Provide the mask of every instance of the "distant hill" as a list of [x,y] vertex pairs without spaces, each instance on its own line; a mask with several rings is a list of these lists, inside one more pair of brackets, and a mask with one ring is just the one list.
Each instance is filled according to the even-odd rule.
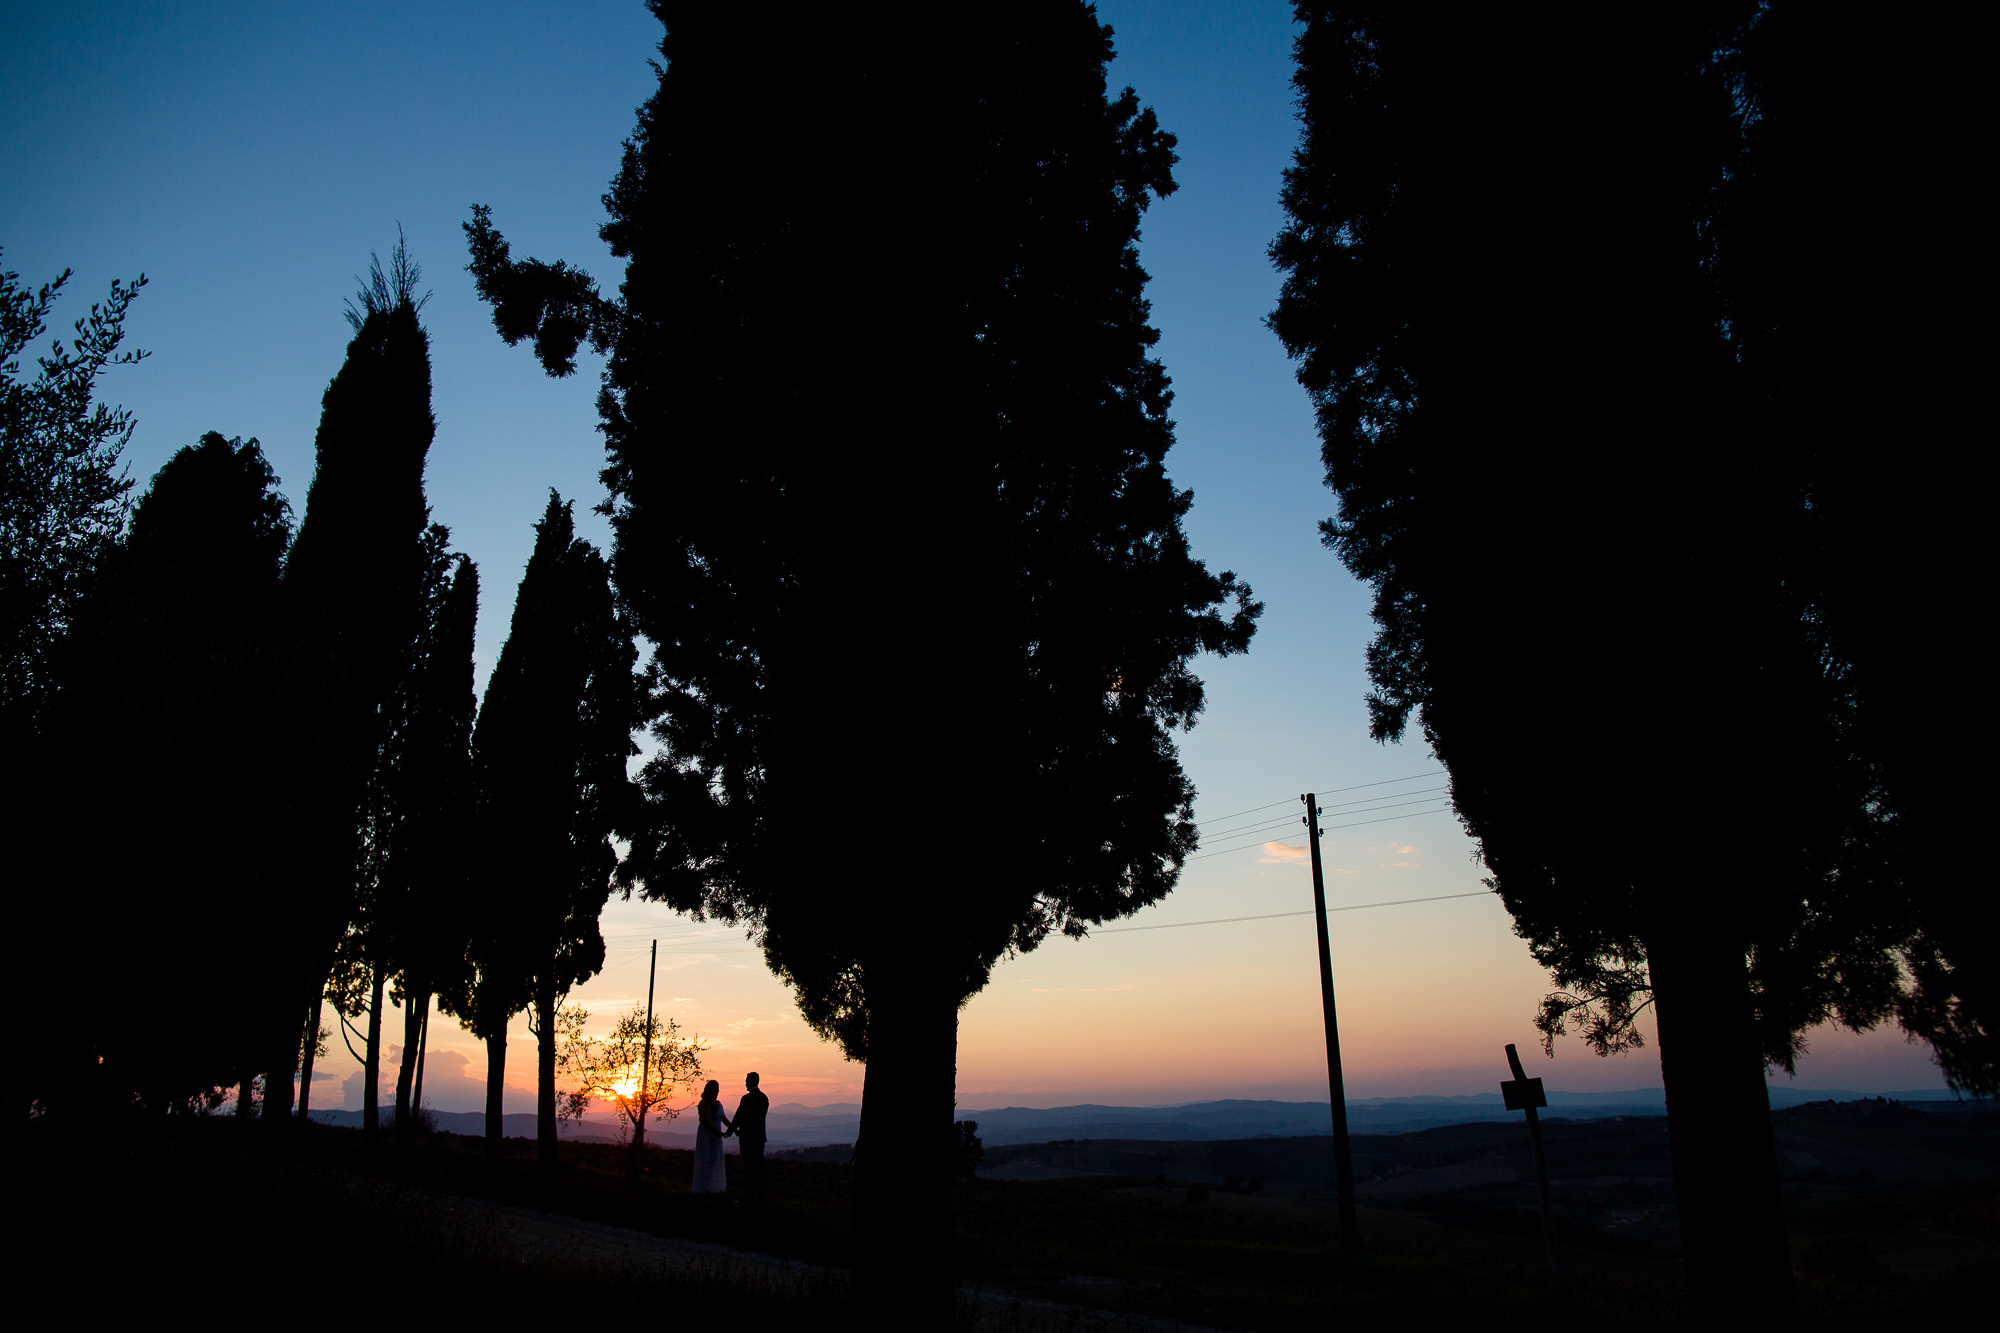
[[[1330,1106],[1323,1102],[1224,1100],[1151,1107],[1131,1107],[1088,1104],[1044,1109],[1019,1107],[957,1110],[957,1119],[977,1121],[985,1145],[1037,1144],[1060,1140],[1103,1139],[1198,1142],[1330,1135]],[[1356,1134],[1399,1134],[1448,1126],[1517,1120],[1521,1113],[1505,1111],[1498,1091],[1475,1095],[1353,1099],[1348,1104],[1349,1127]],[[770,1144],[775,1150],[853,1143],[858,1135],[860,1106],[849,1102],[812,1107],[786,1102],[772,1108],[769,1119]],[[1546,1119],[1584,1121],[1664,1114],[1664,1096],[1658,1089],[1602,1093],[1574,1093],[1551,1089]],[[1867,1100],[1853,1091],[1772,1086],[1769,1090],[1774,1110],[1813,1103]],[[564,1131],[565,1140],[620,1141],[619,1125],[608,1116],[592,1116]],[[694,1139],[691,1117],[649,1130],[649,1142],[672,1148],[692,1148]],[[432,1111],[443,1130],[473,1136],[483,1133],[484,1113]],[[1936,1089],[1886,1093],[1888,1100],[1949,1108],[1954,1103]],[[504,1132],[510,1137],[535,1137],[535,1117],[527,1112],[504,1116]],[[349,1110],[313,1111],[314,1121],[358,1128],[361,1113]]]
[[[1015,1107],[958,1111],[957,1118],[978,1121],[982,1143],[997,1145],[1091,1138],[1184,1141],[1214,1141],[1266,1137],[1331,1135],[1329,1103],[1231,1100],[1145,1108],[1087,1105],[1046,1109]],[[1397,1134],[1453,1125],[1518,1120],[1521,1113],[1505,1111],[1499,1092],[1454,1097],[1432,1096],[1353,1099],[1348,1102],[1348,1124],[1354,1133]],[[1664,1095],[1658,1089],[1585,1094],[1548,1090],[1547,1119],[1594,1120],[1665,1114]],[[1845,1090],[1810,1090],[1773,1086],[1769,1091],[1774,1109],[1816,1102],[1863,1100],[1865,1095]],[[1942,1093],[1927,1090],[1890,1093],[1889,1100],[1932,1103],[1946,1100]]]

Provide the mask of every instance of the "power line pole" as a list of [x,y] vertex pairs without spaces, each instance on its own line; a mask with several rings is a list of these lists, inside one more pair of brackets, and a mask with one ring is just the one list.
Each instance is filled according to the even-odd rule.
[[657,938],[652,941],[649,963],[649,977],[644,1050],[642,1061],[642,1077],[635,1092],[639,1111],[633,1134],[632,1170],[636,1173],[640,1169],[644,1143],[645,1123],[650,1111],[650,1059],[653,1029],[654,994],[657,958]]
[[1307,810],[1304,822],[1308,828],[1326,1042],[1341,1242],[1343,1250],[1351,1252],[1358,1250],[1358,1240],[1351,1157],[1335,1005],[1326,904],[1317,817],[1320,812],[1313,792],[1300,796]]

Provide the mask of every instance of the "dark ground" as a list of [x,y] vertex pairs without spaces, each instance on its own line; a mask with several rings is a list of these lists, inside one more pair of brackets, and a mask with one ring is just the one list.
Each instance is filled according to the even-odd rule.
[[[17,1269],[34,1285],[83,1268],[109,1278],[91,1297],[144,1310],[354,1296],[467,1317],[640,1313],[839,1328],[852,1320],[839,1270],[849,1258],[849,1170],[842,1152],[774,1156],[769,1207],[693,1197],[690,1153],[655,1149],[635,1182],[619,1148],[569,1142],[553,1179],[537,1175],[531,1142],[511,1140],[500,1172],[488,1174],[478,1142],[446,1134],[372,1151],[356,1131],[314,1126],[284,1142],[224,1118],[83,1130],[26,1125],[25,1245]],[[1293,1328],[1301,1319],[1426,1313],[1512,1327],[1556,1313],[1523,1127],[1487,1124],[1354,1139],[1363,1244],[1355,1256],[1333,1248],[1330,1139],[1261,1139],[1205,1143],[1085,1141],[988,1149],[989,1176],[959,1182],[954,1218],[961,1289],[990,1297],[982,1308],[963,1301],[960,1326],[1014,1328],[1078,1322],[1036,1301],[1145,1319],[1150,1327]],[[1816,1327],[1868,1327],[1886,1320],[1987,1318],[2000,1268],[2000,1114],[1927,1112],[1884,1102],[1801,1107],[1776,1115],[1802,1312]],[[1553,1190],[1577,1314],[1648,1328],[1679,1323],[1681,1295],[1663,1119],[1547,1124]],[[491,1226],[498,1204],[798,1261],[790,1276],[752,1292],[720,1269],[647,1269],[529,1251]]]

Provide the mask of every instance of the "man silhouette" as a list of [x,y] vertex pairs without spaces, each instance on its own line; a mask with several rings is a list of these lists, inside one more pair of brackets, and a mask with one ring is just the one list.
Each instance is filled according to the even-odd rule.
[[761,1200],[766,1192],[764,1152],[766,1141],[766,1122],[769,1106],[768,1097],[759,1090],[759,1074],[753,1072],[746,1074],[746,1093],[741,1099],[732,1121],[732,1132],[739,1140],[746,1197]]

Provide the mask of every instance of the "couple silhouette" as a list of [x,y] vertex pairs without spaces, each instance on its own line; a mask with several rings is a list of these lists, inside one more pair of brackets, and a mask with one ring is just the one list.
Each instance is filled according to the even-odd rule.
[[746,1197],[761,1199],[766,1191],[764,1154],[769,1099],[759,1088],[759,1075],[753,1071],[745,1077],[746,1092],[740,1100],[734,1117],[724,1116],[719,1099],[719,1082],[708,1080],[698,1104],[698,1128],[695,1153],[693,1193],[723,1195],[727,1187],[723,1140],[732,1136],[739,1140]]

